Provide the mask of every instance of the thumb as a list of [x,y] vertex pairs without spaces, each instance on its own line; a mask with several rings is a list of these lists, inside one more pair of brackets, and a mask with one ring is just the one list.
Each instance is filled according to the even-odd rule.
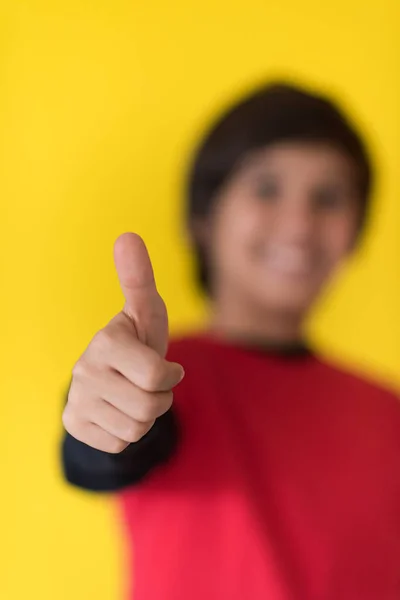
[[151,347],[164,357],[168,346],[168,319],[165,305],[157,290],[151,261],[145,244],[141,237],[133,233],[125,233],[116,240],[114,247],[114,259],[120,284],[125,300],[124,312],[131,320],[135,326],[138,337],[141,342]]

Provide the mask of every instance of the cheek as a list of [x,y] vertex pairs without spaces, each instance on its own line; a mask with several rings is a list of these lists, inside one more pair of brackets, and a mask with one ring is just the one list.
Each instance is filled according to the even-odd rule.
[[321,228],[320,230],[322,234],[320,238],[321,244],[325,250],[325,254],[330,257],[332,263],[334,263],[339,261],[350,253],[354,245],[357,235],[357,220],[352,214],[343,218],[333,219],[326,223],[325,227]]
[[[260,235],[260,228],[262,221],[256,209],[251,211],[251,203],[243,202],[231,202],[228,206],[222,207],[214,223],[214,256],[219,262],[223,261],[225,264],[227,261],[237,264],[245,260],[254,242]],[[263,222],[261,235],[265,234],[265,227]]]

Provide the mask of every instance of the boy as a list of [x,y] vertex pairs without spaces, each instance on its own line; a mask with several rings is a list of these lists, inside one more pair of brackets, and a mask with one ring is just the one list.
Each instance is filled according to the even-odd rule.
[[400,404],[389,392],[318,359],[303,342],[303,324],[317,296],[357,243],[367,214],[372,175],[369,158],[359,135],[335,106],[325,99],[292,86],[274,85],[262,88],[235,106],[214,125],[197,152],[191,171],[188,193],[188,224],[198,258],[199,277],[211,300],[212,318],[208,332],[172,342],[169,346],[166,307],[156,291],[151,264],[143,241],[132,233],[121,236],[115,244],[115,263],[126,301],[124,309],[94,339],[76,364],[64,417],[67,433],[62,450],[67,480],[85,489],[120,491],[122,509],[134,550],[131,560],[134,573],[132,596],[135,600],[294,600],[394,600],[400,598]]

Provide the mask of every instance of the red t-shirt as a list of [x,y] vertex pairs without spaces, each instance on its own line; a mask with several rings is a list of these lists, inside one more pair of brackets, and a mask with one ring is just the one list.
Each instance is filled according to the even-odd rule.
[[158,467],[139,485],[123,492],[120,498],[131,544],[132,599],[140,600],[400,600],[400,404],[392,393],[307,355],[288,358],[233,346],[204,337],[182,339],[171,345],[169,358],[184,365],[186,377],[176,389],[174,406],[181,430],[178,449],[168,463]]

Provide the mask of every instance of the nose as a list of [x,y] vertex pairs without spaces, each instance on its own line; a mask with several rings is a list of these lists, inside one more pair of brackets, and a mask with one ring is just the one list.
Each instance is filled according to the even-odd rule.
[[277,238],[287,243],[300,244],[307,244],[313,236],[315,221],[313,212],[305,196],[297,195],[281,203],[276,212],[274,224],[274,232]]

